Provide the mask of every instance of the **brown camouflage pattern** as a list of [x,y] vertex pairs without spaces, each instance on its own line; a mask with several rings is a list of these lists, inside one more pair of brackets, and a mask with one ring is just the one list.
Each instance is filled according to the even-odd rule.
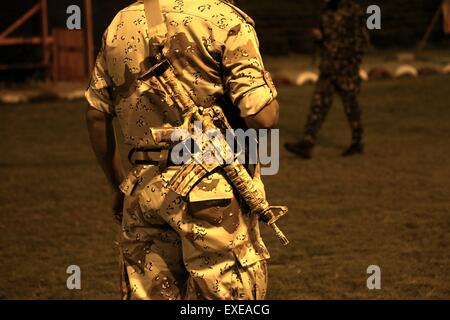
[[[210,173],[184,198],[169,190],[168,183],[179,168],[174,166],[163,170],[156,166],[134,166],[120,187],[126,195],[120,239],[122,278],[122,298],[127,299],[264,299],[267,287],[267,269],[266,264],[269,254],[260,236],[258,215],[250,214],[222,173]],[[274,99],[277,94],[269,73],[265,71],[253,22],[245,13],[225,1],[213,0],[161,0],[161,7],[167,23],[168,40],[163,52],[174,67],[178,78],[198,106],[209,107],[224,95],[228,96],[237,107],[242,117],[255,114]],[[92,107],[117,117],[127,144],[134,145],[156,146],[149,128],[173,127],[181,125],[181,117],[167,91],[153,77],[141,78],[151,68],[149,41],[143,3],[138,1],[118,13],[104,34],[102,47],[85,97]],[[257,174],[253,180],[264,194],[264,187]]]
[[[267,289],[267,271],[266,260],[270,257],[260,235],[257,215],[249,214],[238,201],[234,190],[221,174],[214,172],[197,184],[186,199],[169,190],[168,183],[179,168],[171,167],[162,174],[157,166],[142,166],[134,170],[140,170],[141,181],[137,184],[132,194],[126,197],[121,248],[123,256],[122,265],[122,290],[124,299],[186,299],[190,300],[199,299],[263,299]],[[259,178],[255,176],[255,182],[259,187],[263,188]]]
[[[224,95],[228,95],[234,104],[239,107],[241,117],[255,114],[276,97],[277,93],[269,75],[266,71],[259,50],[259,45],[252,19],[232,4],[218,0],[160,0],[162,11],[166,18],[168,31],[168,41],[164,49],[164,54],[174,67],[178,78],[185,86],[198,106],[209,107]],[[170,97],[158,83],[151,79],[143,81],[138,79],[151,67],[149,56],[149,39],[143,3],[138,1],[118,13],[104,34],[102,48],[98,56],[86,97],[91,106],[101,111],[117,116],[127,143],[133,145],[152,145],[152,140],[148,132],[148,127],[176,126],[180,125],[179,113],[171,107]]]

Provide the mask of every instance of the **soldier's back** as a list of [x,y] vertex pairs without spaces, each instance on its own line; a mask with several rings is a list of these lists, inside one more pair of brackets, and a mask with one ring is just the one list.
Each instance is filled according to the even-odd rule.
[[[186,86],[195,102],[201,106],[209,106],[225,94],[227,89],[224,83],[223,64],[228,62],[232,64],[234,59],[247,59],[259,64],[263,68],[256,41],[256,37],[249,37],[255,40],[247,41],[248,37],[240,37],[246,41],[242,44],[237,41],[231,45],[226,43],[233,35],[245,33],[254,34],[253,20],[238,8],[224,1],[216,0],[160,0],[161,7],[168,30],[167,44],[164,49],[164,54],[174,67],[180,81]],[[109,90],[112,103],[105,102],[97,107],[118,116],[126,142],[135,145],[140,143],[149,144],[148,127],[159,127],[165,125],[180,125],[179,114],[169,107],[168,96],[157,82],[151,80],[141,81],[140,77],[151,67],[149,39],[143,1],[138,1],[118,12],[104,34],[102,50],[98,56],[96,68],[91,81],[91,91],[86,94],[91,104],[101,104],[98,92]],[[228,55],[224,56],[225,49],[234,46],[236,50],[230,50]],[[248,77],[250,81],[256,77],[249,73]]]

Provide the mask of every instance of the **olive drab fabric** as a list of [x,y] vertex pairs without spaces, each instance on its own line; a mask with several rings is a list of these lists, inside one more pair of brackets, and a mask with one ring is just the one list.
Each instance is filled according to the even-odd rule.
[[[122,278],[122,298],[127,299],[264,299],[267,287],[267,267],[268,251],[260,235],[258,217],[250,212],[221,172],[213,172],[196,185],[187,198],[183,198],[168,189],[168,183],[179,167],[162,168],[151,165],[135,165],[120,187],[126,195],[120,239]],[[252,19],[232,4],[217,0],[161,0],[160,3],[168,33],[163,53],[173,66],[178,78],[198,106],[210,107],[226,95],[243,117],[255,114],[277,97],[277,93],[269,74],[264,67]],[[180,126],[180,115],[172,105],[170,96],[154,78],[141,78],[152,66],[146,19],[142,1],[138,1],[118,13],[104,34],[102,47],[85,97],[93,108],[117,117],[126,142],[132,147],[140,145],[153,146],[149,128]],[[264,187],[259,176],[255,173],[254,180],[263,193]]]
[[[321,48],[321,58],[320,71],[327,72],[345,77],[350,70],[358,74],[363,55],[366,51],[368,46],[368,35],[365,14],[363,7],[354,0],[341,0],[337,10],[325,7],[321,15],[321,24],[320,28],[322,33]],[[351,89],[351,83],[348,88]]]
[[332,104],[334,93],[338,93],[342,100],[345,112],[351,128],[353,142],[361,142],[363,138],[363,128],[361,118],[361,110],[357,99],[361,86],[361,79],[359,73],[363,55],[367,49],[369,40],[365,22],[365,14],[363,8],[354,0],[341,0],[336,10],[326,6],[321,15],[321,26],[322,38],[319,42],[321,54],[320,75],[314,92],[308,117],[304,132],[305,139],[314,142],[318,132],[325,119]]

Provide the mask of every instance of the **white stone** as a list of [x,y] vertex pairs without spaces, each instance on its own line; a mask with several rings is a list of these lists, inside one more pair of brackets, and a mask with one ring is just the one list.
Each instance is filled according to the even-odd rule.
[[401,65],[395,70],[395,74],[394,74],[396,78],[407,76],[412,77],[416,77],[418,76],[418,72],[416,68],[414,66],[408,65]]
[[84,90],[71,90],[73,91],[59,93],[58,96],[59,98],[67,100],[71,100],[82,99],[84,96]]
[[25,103],[29,100],[27,96],[19,94],[20,93],[6,93],[0,95],[0,101],[3,103],[8,104],[12,104]]
[[450,64],[448,64],[442,68],[442,73],[446,74],[450,74]]
[[299,74],[296,80],[296,84],[299,86],[302,86],[308,83],[315,83],[318,81],[318,77],[319,78],[317,73],[311,71],[307,71]]
[[369,76],[366,70],[361,68],[359,72],[359,74],[360,78],[364,81],[368,81],[369,80]]

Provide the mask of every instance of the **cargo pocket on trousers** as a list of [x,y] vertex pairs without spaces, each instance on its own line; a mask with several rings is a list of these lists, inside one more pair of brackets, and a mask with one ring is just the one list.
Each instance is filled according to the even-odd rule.
[[163,184],[161,180],[157,180],[149,184],[142,189],[139,194],[138,197],[139,204],[142,212],[157,211],[161,208],[165,195],[165,191],[163,188]]
[[219,226],[228,220],[234,213],[237,218],[238,216],[236,210],[239,210],[239,207],[236,200],[235,200],[232,187],[222,175],[218,173],[213,173],[201,181],[193,188],[188,197],[189,203],[189,212],[190,216],[200,221],[204,221],[212,225]]
[[249,242],[246,242],[241,245],[233,249],[233,252],[236,258],[240,265],[245,268],[250,266],[260,261],[269,259],[270,255],[267,249],[264,245],[260,244],[253,244]]
[[238,282],[236,283],[238,288],[240,287],[238,299],[246,299],[257,300],[264,299],[267,291],[268,278],[267,269],[267,264],[268,254],[256,254],[247,248],[247,251],[242,247],[239,249],[235,249],[234,252],[237,261],[234,267],[238,275]]

